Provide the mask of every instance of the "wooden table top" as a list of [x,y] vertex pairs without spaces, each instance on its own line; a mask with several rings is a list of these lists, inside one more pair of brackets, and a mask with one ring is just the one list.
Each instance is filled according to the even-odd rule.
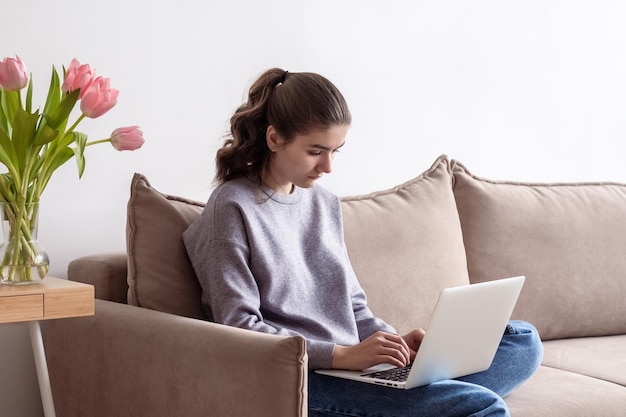
[[85,316],[93,315],[95,311],[94,302],[94,287],[91,285],[53,277],[46,277],[42,281],[30,284],[12,285],[0,284],[0,323],[8,323]]

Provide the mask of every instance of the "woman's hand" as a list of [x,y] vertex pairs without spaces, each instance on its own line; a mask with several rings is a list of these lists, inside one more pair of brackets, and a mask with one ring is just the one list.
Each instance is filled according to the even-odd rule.
[[426,332],[422,328],[417,328],[408,333],[402,337],[406,343],[410,350],[410,361],[412,362],[415,358],[416,353],[420,346]]
[[380,331],[375,333],[357,345],[351,346],[344,346],[336,345],[333,353],[332,364],[332,368],[340,369],[361,370],[383,363],[390,364],[397,367],[402,367],[408,365],[411,359],[415,354],[407,343],[407,336],[412,335],[409,339],[414,346],[420,334],[414,334],[415,330],[405,337]]

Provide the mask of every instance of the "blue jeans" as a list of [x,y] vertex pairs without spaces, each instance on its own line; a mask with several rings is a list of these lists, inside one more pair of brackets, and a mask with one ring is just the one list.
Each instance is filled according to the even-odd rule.
[[333,416],[372,417],[474,417],[497,416],[508,417],[509,413],[503,398],[532,375],[539,365],[543,356],[543,350],[537,330],[531,324],[520,321],[510,321],[493,362],[488,370],[453,380],[448,380],[409,390],[402,390],[326,376],[309,372],[309,417]]

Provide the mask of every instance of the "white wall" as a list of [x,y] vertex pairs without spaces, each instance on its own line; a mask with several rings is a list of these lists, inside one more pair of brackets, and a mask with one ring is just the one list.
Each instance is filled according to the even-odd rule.
[[[338,85],[350,103],[354,120],[347,144],[336,160],[334,173],[322,183],[340,195],[363,193],[393,186],[423,172],[442,152],[464,163],[474,174],[495,179],[546,181],[610,180],[626,182],[620,147],[626,136],[626,4],[620,0],[538,0],[516,1],[488,0],[463,1],[281,0],[165,1],[1,0],[0,57],[19,54],[35,77],[36,99],[42,104],[52,65],[60,68],[75,57],[112,79],[112,87],[120,89],[119,105],[100,119],[85,121],[80,127],[93,139],[105,137],[116,127],[139,123],[147,141],[141,151],[117,153],[106,145],[88,149],[86,175],[79,182],[73,161],[60,168],[44,195],[40,239],[50,254],[52,275],[65,277],[68,260],[97,251],[124,250],[125,212],[131,173],[142,172],[158,190],[204,201],[208,197],[213,170],[213,158],[231,114],[258,73],[274,65],[292,71],[314,71],[326,75]],[[0,383],[4,387],[16,380],[2,371]],[[0,338],[7,339],[11,333],[0,327]],[[34,379],[21,378],[25,385],[37,384]],[[0,405],[9,393],[0,389]],[[0,368],[5,369],[7,359],[0,357]],[[28,415],[23,409],[11,415]],[[28,345],[20,351],[30,356]]]

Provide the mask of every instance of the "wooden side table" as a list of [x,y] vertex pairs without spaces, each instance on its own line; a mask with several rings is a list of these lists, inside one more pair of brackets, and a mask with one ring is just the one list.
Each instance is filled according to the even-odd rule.
[[46,359],[39,321],[53,319],[94,315],[95,309],[94,304],[94,286],[52,277],[47,277],[39,283],[23,285],[0,285],[0,324],[5,323],[27,322],[33,351],[45,417],[55,417],[55,413]]

